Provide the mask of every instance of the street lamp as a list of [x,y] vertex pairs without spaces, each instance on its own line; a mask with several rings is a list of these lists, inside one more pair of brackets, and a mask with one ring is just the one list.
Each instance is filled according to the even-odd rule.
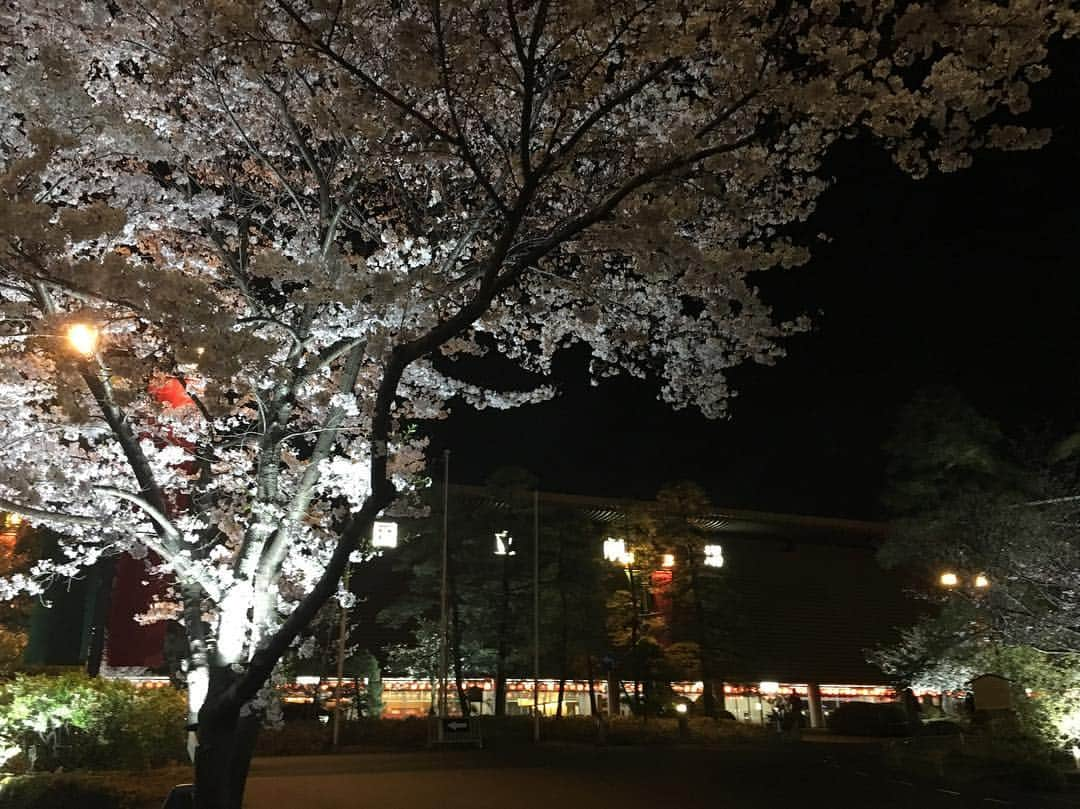
[[90,324],[80,322],[71,324],[68,328],[66,334],[69,343],[76,352],[84,357],[88,358],[94,355],[97,349],[100,336],[98,328]]
[[724,566],[723,548],[719,545],[712,544],[704,546],[705,557],[704,562],[706,566],[718,568]]
[[494,533],[495,545],[494,555],[499,556],[516,556],[516,551],[512,548],[513,542],[513,538],[509,531],[503,531]]
[[956,573],[950,572],[945,572],[940,575],[939,582],[941,586],[948,587],[954,587],[958,585],[959,579]]
[[974,587],[978,589],[984,589],[989,587],[990,582],[987,576],[983,574],[978,574],[974,580]]
[[622,562],[623,558],[626,554],[626,545],[624,539],[609,537],[603,542],[603,553],[605,561],[616,562]]

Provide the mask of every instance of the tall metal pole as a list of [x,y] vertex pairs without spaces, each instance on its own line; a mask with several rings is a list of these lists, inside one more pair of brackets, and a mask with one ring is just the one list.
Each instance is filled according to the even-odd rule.
[[443,735],[443,724],[441,720],[447,717],[447,703],[448,641],[448,515],[449,469],[450,449],[443,451],[444,467],[442,560],[440,610],[440,661],[439,684],[439,721],[438,737],[441,742]]
[[534,551],[533,566],[534,580],[533,584],[534,618],[533,634],[534,670],[533,704],[534,710],[534,742],[540,742],[539,687],[539,628],[540,624],[539,609],[539,548],[540,544],[539,523],[539,496],[538,489],[534,489]]
[[[333,718],[332,741],[332,748],[336,750],[339,743],[339,739],[341,712],[341,686],[343,678],[347,631],[347,617],[348,611],[343,604],[340,609],[338,646],[337,655],[336,676],[337,680],[334,688],[335,702]],[[349,588],[350,572],[351,567],[347,565],[343,579],[343,589],[347,592]]]

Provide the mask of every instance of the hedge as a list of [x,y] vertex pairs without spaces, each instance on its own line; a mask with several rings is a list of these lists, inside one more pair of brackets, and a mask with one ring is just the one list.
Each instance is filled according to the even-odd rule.
[[185,737],[186,700],[183,694],[172,689],[140,689],[127,682],[88,677],[80,674],[20,676],[0,684],[0,758],[7,771],[94,769],[145,769],[186,760]]
[[192,781],[190,768],[170,768],[136,775],[132,773],[114,772],[94,774],[80,773],[57,773],[11,776],[0,780],[0,809],[141,809],[161,806],[172,787],[179,783]]

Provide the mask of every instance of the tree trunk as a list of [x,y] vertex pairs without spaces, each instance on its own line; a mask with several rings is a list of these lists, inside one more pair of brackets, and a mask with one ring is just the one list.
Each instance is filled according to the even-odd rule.
[[565,686],[568,672],[569,642],[568,627],[568,598],[565,583],[564,558],[564,545],[560,536],[558,566],[558,573],[560,604],[560,672],[559,686],[556,715],[556,719],[561,719],[564,701]]
[[495,716],[506,716],[506,662],[508,654],[508,647],[509,603],[510,597],[508,556],[502,556],[501,599],[497,631],[497,648],[495,690]]
[[593,661],[591,653],[586,653],[586,670],[588,681],[588,688],[590,704],[590,715],[594,717],[598,715],[596,694],[595,690],[594,679]]
[[708,627],[704,604],[701,597],[699,586],[699,572],[692,553],[692,549],[687,548],[687,556],[689,563],[689,574],[694,605],[696,629],[698,645],[699,662],[703,682],[702,707],[705,716],[715,718],[718,714],[715,694],[712,681],[713,675],[710,652],[707,646],[707,637]]
[[115,558],[107,558],[97,563],[92,579],[95,589],[90,640],[86,660],[86,669],[89,677],[98,677],[104,656],[108,621],[115,570]]
[[634,711],[640,714],[642,705],[641,698],[641,664],[638,646],[640,638],[640,608],[636,584],[632,570],[628,565],[626,569],[628,578],[631,598],[632,614],[630,649],[632,661],[634,681],[633,686],[633,693]]
[[260,717],[252,711],[241,716],[241,710],[224,710],[219,707],[218,697],[237,676],[228,668],[214,667],[210,673],[210,686],[206,701],[199,713],[198,744],[195,763],[196,809],[241,809],[247,778],[260,724]]

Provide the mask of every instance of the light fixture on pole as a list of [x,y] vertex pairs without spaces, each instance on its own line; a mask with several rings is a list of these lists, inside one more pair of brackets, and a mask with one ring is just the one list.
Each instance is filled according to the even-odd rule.
[[516,552],[512,547],[514,539],[507,530],[494,533],[495,544],[494,555],[499,556],[515,556]]
[[624,539],[609,537],[603,542],[603,552],[605,561],[618,562],[622,562],[623,558],[626,554],[626,545]]
[[76,352],[84,357],[89,358],[96,353],[100,337],[98,328],[90,324],[78,322],[70,325],[67,330],[66,336],[70,345]]

